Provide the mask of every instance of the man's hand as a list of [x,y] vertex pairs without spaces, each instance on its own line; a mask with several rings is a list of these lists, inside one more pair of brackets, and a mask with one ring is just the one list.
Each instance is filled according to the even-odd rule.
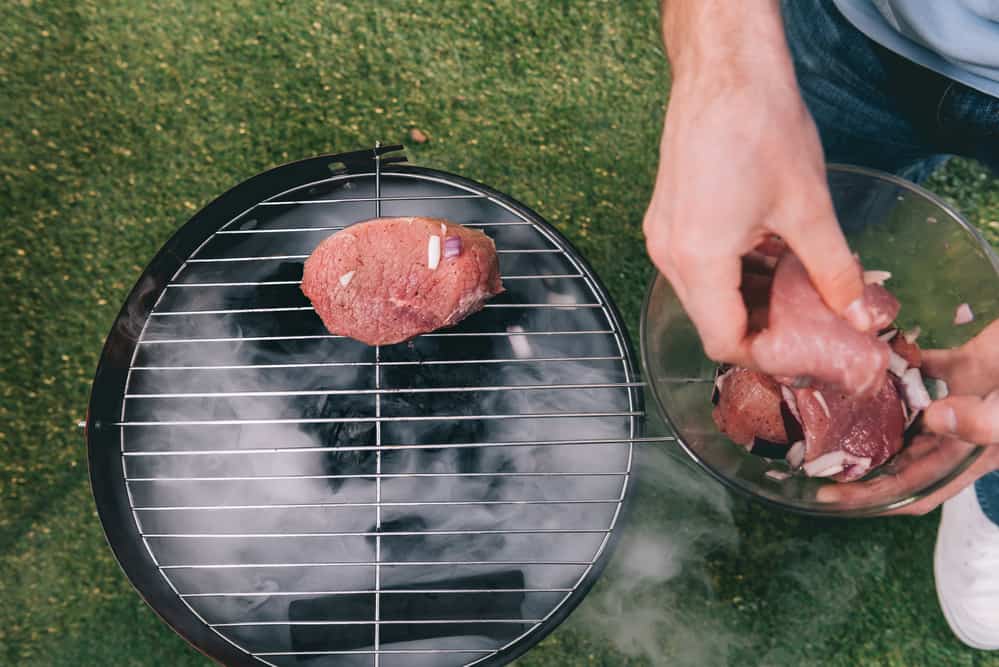
[[950,394],[948,398],[934,402],[927,410],[925,421],[926,428],[941,435],[953,436],[982,445],[999,445],[999,320],[995,320],[977,336],[956,350],[927,350],[923,352],[923,374],[946,380]]
[[798,91],[776,1],[735,3],[724,0],[665,0],[663,8],[663,33],[675,77],[660,150],[660,163],[654,193],[643,223],[650,257],[668,279],[697,328],[707,354],[717,360],[751,366],[746,308],[740,293],[741,259],[769,234],[780,234],[802,261],[819,293],[834,312],[845,315],[857,329],[867,330],[870,322],[861,300],[863,286],[861,270],[849,250],[837,222],[828,191],[823,155],[817,131]]
[[953,480],[927,497],[889,514],[924,514],[930,511],[982,476],[999,468],[999,320],[996,320],[965,345],[953,350],[923,350],[922,372],[926,375],[947,381],[950,394],[947,398],[933,402],[924,415],[924,426],[931,434],[918,436],[891,464],[895,474],[880,476],[870,481],[828,486],[820,489],[818,497],[820,501],[854,503],[877,497],[896,497],[914,488],[924,487],[936,480],[957,461],[965,457],[978,445],[985,446],[976,461]]

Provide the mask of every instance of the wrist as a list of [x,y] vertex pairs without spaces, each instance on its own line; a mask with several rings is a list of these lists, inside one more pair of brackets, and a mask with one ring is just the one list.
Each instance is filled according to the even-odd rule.
[[797,85],[779,9],[776,0],[757,0],[733,3],[729,0],[664,0],[662,21],[663,37],[671,67],[674,88],[706,88],[754,86],[789,88]]

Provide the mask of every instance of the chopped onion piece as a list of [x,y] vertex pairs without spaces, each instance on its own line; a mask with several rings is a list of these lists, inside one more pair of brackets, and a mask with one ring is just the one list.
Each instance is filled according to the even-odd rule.
[[974,314],[968,303],[962,303],[957,307],[953,323],[956,325],[961,325],[969,323],[974,320]]
[[803,468],[806,474],[813,477],[831,477],[845,470],[849,467],[858,466],[869,467],[871,462],[870,457],[858,457],[841,450],[837,450],[820,456],[813,460],[804,464]]
[[797,441],[791,445],[786,455],[786,459],[788,463],[792,468],[796,469],[800,467],[804,459],[805,447],[804,441]]
[[934,389],[935,400],[940,400],[947,397],[949,394],[949,387],[945,380],[941,379],[934,379],[933,385]]
[[870,284],[883,285],[885,281],[886,281],[892,277],[891,272],[880,270],[872,270],[868,271],[864,271],[863,275],[864,283],[869,285]]
[[892,329],[878,336],[878,338],[883,342],[888,342],[892,340],[898,333],[898,329]]
[[905,398],[909,405],[910,411],[917,412],[929,406],[932,401],[923,383],[922,377],[918,368],[909,368],[901,377],[901,382]]
[[457,256],[462,252],[462,241],[460,237],[456,236],[450,236],[445,239],[444,244],[444,250],[443,254],[445,258],[449,258]]
[[765,472],[765,476],[778,481],[782,481],[786,480],[792,476],[788,473],[777,470],[769,470]]
[[437,235],[433,235],[429,237],[428,244],[428,268],[431,270],[435,270],[439,265],[441,254],[441,237]]
[[446,237],[447,233],[447,229],[446,224],[442,222],[440,228],[441,226],[441,235],[442,237]]
[[814,391],[813,393],[816,400],[820,405],[828,418],[831,418],[831,413],[823,395],[820,391]]
[[353,277],[356,271],[349,271],[339,277],[339,282],[341,286],[345,287],[349,284]]
[[908,367],[908,362],[901,356],[892,350],[889,350],[889,370],[896,376],[901,378],[907,369]]
[[915,342],[921,334],[921,327],[917,325],[903,333],[903,336],[906,341],[911,344]]
[[800,424],[802,420],[798,411],[796,399],[792,391],[787,387],[781,384],[781,389],[782,397],[788,406],[789,411]]

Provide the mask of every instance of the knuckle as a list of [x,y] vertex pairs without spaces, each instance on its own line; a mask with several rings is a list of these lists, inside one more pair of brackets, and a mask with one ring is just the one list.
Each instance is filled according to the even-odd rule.
[[671,265],[685,275],[697,270],[700,263],[700,255],[697,249],[697,245],[682,238],[678,238],[666,248],[666,256]]

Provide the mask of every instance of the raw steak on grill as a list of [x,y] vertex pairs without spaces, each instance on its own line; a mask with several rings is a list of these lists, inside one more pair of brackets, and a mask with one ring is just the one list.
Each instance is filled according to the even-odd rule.
[[421,217],[378,218],[357,224],[334,234],[320,243],[305,263],[301,288],[330,332],[350,337],[371,345],[386,345],[401,342],[423,333],[454,325],[483,306],[486,300],[503,291],[494,241],[483,233],[445,220]]

